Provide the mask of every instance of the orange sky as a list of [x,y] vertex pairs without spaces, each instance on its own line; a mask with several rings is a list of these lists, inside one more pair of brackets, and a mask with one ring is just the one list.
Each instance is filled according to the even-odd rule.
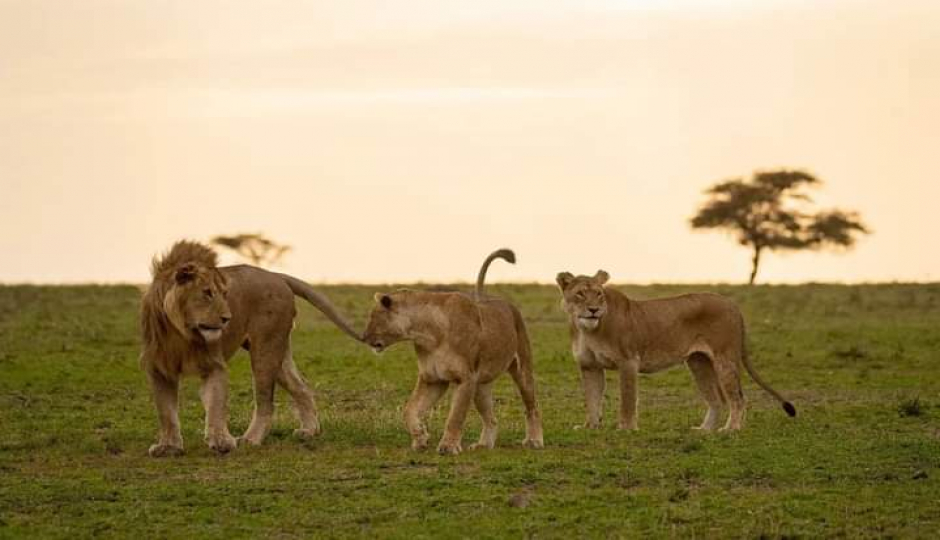
[[940,280],[940,255],[931,236],[940,229],[940,182],[936,178],[940,133],[940,3],[933,0],[782,1],[739,0],[286,2],[206,1],[0,0],[0,282],[146,281],[150,257],[180,237],[206,239],[216,234],[260,231],[295,247],[281,269],[314,281],[470,281],[484,255],[502,245],[516,249],[519,265],[493,265],[492,279],[550,281],[559,270],[587,273],[603,267],[620,282],[744,281],[750,255],[721,233],[692,232],[686,224],[709,183],[781,165],[809,170],[826,182],[816,201],[859,210],[875,232],[850,253],[770,255],[758,279],[771,282]]

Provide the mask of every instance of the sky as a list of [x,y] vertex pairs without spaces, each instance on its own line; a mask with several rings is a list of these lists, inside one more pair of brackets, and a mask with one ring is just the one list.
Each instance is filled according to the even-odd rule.
[[809,170],[825,183],[811,194],[820,206],[857,210],[874,232],[847,253],[794,253],[765,255],[758,280],[769,282],[939,281],[940,253],[933,238],[940,229],[940,180],[940,3],[933,0],[636,0],[334,1],[0,0],[0,283],[146,282],[151,258],[182,238],[206,240],[216,235],[258,231],[293,248],[278,268],[314,282],[471,282],[484,256],[500,246],[516,250],[518,265],[493,264],[491,280],[552,282],[557,272],[592,273],[603,267],[618,282],[739,282],[747,279],[750,254],[725,233],[693,231],[687,225],[711,183],[781,167]]

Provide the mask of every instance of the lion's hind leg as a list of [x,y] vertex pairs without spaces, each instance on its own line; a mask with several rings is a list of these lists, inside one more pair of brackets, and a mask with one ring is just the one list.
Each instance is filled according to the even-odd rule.
[[712,364],[716,373],[722,395],[729,407],[729,415],[726,423],[719,431],[730,431],[742,429],[744,422],[746,404],[741,385],[738,363],[728,355],[719,354],[713,359]]
[[714,430],[717,426],[723,403],[721,391],[717,375],[712,365],[712,361],[704,352],[694,352],[687,358],[686,363],[698,387],[700,393],[709,408],[700,426],[694,429],[709,431]]
[[480,436],[479,441],[470,447],[471,450],[478,449],[492,449],[495,445],[498,430],[496,418],[494,413],[493,398],[492,394],[493,386],[493,382],[478,385],[476,391],[474,398],[475,405],[481,417],[483,425]]
[[528,355],[527,349],[513,361],[508,370],[522,398],[526,413],[526,437],[522,445],[531,448],[543,448],[544,444],[541,415],[536,397],[536,385],[531,363],[531,355],[523,359],[523,354]]
[[276,379],[278,385],[285,389],[292,397],[301,427],[293,432],[297,437],[308,438],[321,434],[321,427],[313,393],[297,368],[289,347]]

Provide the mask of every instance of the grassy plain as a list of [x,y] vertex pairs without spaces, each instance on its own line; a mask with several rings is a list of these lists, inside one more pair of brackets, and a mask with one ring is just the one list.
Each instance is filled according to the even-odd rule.
[[[685,367],[641,379],[640,432],[627,434],[613,429],[618,397],[610,374],[604,428],[596,432],[574,429],[583,419],[583,402],[556,289],[533,285],[493,285],[489,291],[509,297],[522,308],[532,337],[547,448],[541,451],[522,450],[523,410],[508,376],[497,383],[497,411],[501,429],[497,449],[446,458],[412,451],[399,418],[416,373],[413,350],[401,344],[379,357],[345,337],[302,301],[294,338],[296,362],[316,392],[325,434],[309,443],[293,439],[294,421],[286,395],[279,390],[276,428],[264,446],[215,457],[201,441],[201,411],[195,379],[186,382],[181,415],[188,453],[180,458],[153,460],[145,452],[155,436],[156,419],[137,359],[136,309],[140,291],[132,286],[0,287],[0,537],[58,538],[117,537],[467,537],[847,537],[935,537],[940,526],[940,285],[808,286],[623,286],[629,295],[643,299],[700,289],[731,295],[742,305],[749,323],[752,357],[760,373],[796,404],[800,416],[791,420],[749,379],[744,386],[750,405],[746,430],[734,435],[693,433],[704,411]],[[236,435],[246,428],[251,408],[251,382],[245,353],[232,361],[231,428]],[[321,287],[361,328],[377,286]],[[441,434],[447,401],[431,417],[432,438]],[[471,412],[464,446],[479,434],[480,420]]]

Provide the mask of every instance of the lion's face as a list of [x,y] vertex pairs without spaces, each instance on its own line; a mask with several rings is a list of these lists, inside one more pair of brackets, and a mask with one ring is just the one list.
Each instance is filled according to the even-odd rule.
[[185,335],[193,339],[201,339],[208,343],[213,343],[219,340],[232,315],[227,300],[227,284],[225,279],[217,269],[187,264],[176,270],[174,285],[167,294],[164,301],[165,310],[174,325]]
[[559,273],[556,279],[563,295],[563,307],[577,327],[585,331],[592,331],[596,329],[607,312],[607,301],[603,286],[610,277],[604,270],[599,270],[593,277],[583,276],[575,276],[567,272]]
[[380,353],[391,345],[406,339],[407,317],[402,314],[400,307],[401,300],[400,296],[376,293],[375,297],[376,303],[370,315],[367,327],[363,336],[363,341],[371,347],[376,353]]

